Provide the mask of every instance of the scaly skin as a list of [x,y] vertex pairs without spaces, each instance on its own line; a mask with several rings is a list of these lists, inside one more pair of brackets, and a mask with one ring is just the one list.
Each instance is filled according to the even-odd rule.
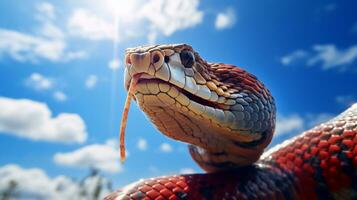
[[[357,104],[327,123],[318,126],[268,151],[261,156],[264,149],[270,142],[275,124],[275,108],[274,101],[269,92],[254,76],[243,70],[229,65],[207,63],[188,45],[157,45],[126,50],[126,76],[125,84],[128,88],[132,76],[140,77],[135,97],[139,106],[159,130],[169,137],[189,143],[191,156],[203,169],[212,173],[162,177],[139,181],[108,196],[106,200],[119,199],[357,199]],[[188,64],[183,51],[190,51],[194,56],[194,63]],[[205,87],[210,89],[200,91],[200,87]],[[160,73],[164,67],[168,73]],[[190,79],[193,83],[201,86],[192,86]]]

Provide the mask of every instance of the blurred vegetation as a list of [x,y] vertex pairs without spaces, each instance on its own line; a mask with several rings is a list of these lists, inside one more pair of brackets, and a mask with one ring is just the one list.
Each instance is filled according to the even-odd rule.
[[[73,199],[94,200],[101,200],[105,196],[112,192],[112,185],[111,181],[110,181],[100,174],[99,170],[92,168],[89,173],[89,174],[78,181],[74,182],[78,185],[78,190],[75,190],[77,194],[73,194]],[[19,186],[21,184],[14,180],[10,180],[4,190],[0,191],[0,200],[8,200],[31,199],[38,199],[36,198],[29,197],[25,197]],[[64,189],[59,186],[55,189],[59,192]],[[41,188],[38,189],[41,190]]]

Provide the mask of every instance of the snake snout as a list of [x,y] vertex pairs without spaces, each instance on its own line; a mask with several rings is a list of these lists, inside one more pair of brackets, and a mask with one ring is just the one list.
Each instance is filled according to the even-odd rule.
[[126,67],[128,68],[129,72],[129,73],[132,77],[135,73],[147,72],[151,62],[150,61],[151,56],[150,53],[131,53],[126,56]]

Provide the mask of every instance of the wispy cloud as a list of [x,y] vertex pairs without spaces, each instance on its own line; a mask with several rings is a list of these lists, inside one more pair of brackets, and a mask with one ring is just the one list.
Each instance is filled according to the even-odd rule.
[[325,45],[313,45],[313,51],[298,50],[281,58],[281,63],[284,65],[291,65],[299,61],[305,62],[307,66],[313,66],[320,65],[323,70],[334,69],[332,68],[344,70],[351,64],[357,60],[357,45],[351,46],[345,49],[338,49],[335,45],[331,44]]
[[77,143],[81,143],[85,141],[87,137],[86,126],[83,120],[79,115],[71,113],[61,113],[54,118],[51,111],[46,104],[28,99],[11,99],[13,98],[0,97],[0,132],[21,137],[37,140],[58,142],[71,143],[75,142]]
[[147,150],[148,146],[147,140],[146,140],[143,138],[139,138],[138,142],[137,143],[137,147],[138,149],[143,151]]
[[[193,27],[202,22],[203,18],[203,12],[198,9],[200,1],[198,0],[179,0],[175,1],[155,0],[142,1],[138,0],[131,0],[133,1],[120,2],[116,2],[117,5],[112,6],[125,7],[125,10],[116,13],[119,19],[117,22],[91,10],[79,9],[75,10],[68,21],[68,28],[72,35],[91,40],[113,40],[115,35],[118,34],[117,38],[121,41],[131,38],[140,37],[147,37],[149,43],[153,43],[159,35],[169,36],[175,32],[181,30],[188,28]],[[122,28],[117,29],[117,27],[126,27]]]
[[235,24],[236,20],[236,16],[235,12],[232,8],[228,8],[223,12],[218,13],[216,17],[215,24],[215,28],[218,30],[220,30],[232,27]]
[[323,10],[326,12],[331,12],[335,10],[336,10],[337,6],[335,3],[330,3],[328,4],[323,7]]
[[278,136],[284,134],[289,133],[293,131],[298,131],[302,130],[304,126],[304,122],[303,118],[298,115],[291,115],[289,116],[278,116],[277,120],[276,125],[275,135]]
[[[11,164],[9,165],[5,165],[0,168],[0,191],[4,191],[8,190],[11,185],[15,187],[14,194],[16,197],[16,199],[51,199],[55,200],[68,199],[76,199],[80,200],[89,199],[93,197],[96,191],[96,187],[92,187],[98,184],[108,184],[108,180],[102,178],[98,176],[93,176],[80,183],[74,181],[70,178],[62,175],[52,178],[47,175],[42,169],[37,168],[25,169],[17,165]],[[101,199],[110,192],[107,187],[103,187],[99,195]],[[85,188],[86,193],[82,193]]]
[[169,153],[173,151],[173,150],[172,146],[168,143],[163,143],[160,145],[160,149],[162,152]]
[[6,55],[18,61],[23,62],[29,61],[36,62],[43,59],[55,62],[63,62],[86,57],[86,53],[83,51],[70,51],[65,40],[63,31],[54,24],[53,20],[56,18],[53,5],[48,3],[42,3],[37,6],[37,18],[40,22],[40,26],[36,28],[37,34],[29,34],[7,29],[0,29],[0,55]]
[[90,75],[86,78],[85,82],[85,86],[89,89],[91,89],[95,87],[97,83],[98,79],[96,75]]
[[307,58],[308,54],[306,51],[302,50],[295,50],[295,51],[287,55],[282,57],[281,59],[281,63],[284,65],[289,65],[297,61],[302,59]]
[[293,134],[298,134],[302,131],[306,130],[321,123],[325,122],[331,119],[334,115],[327,113],[320,113],[318,114],[312,114],[300,115],[296,114],[288,115],[284,115],[278,114],[277,118],[275,134],[275,137],[278,138],[282,136]]
[[60,102],[64,102],[67,101],[68,97],[67,96],[64,92],[60,91],[56,91],[53,93],[53,97],[56,101]]
[[195,173],[195,170],[191,168],[184,168],[180,169],[180,172],[178,173],[183,174],[191,174]]
[[32,73],[25,81],[25,83],[27,86],[36,90],[48,90],[52,88],[53,86],[53,80],[39,73]]
[[313,49],[316,51],[316,55],[312,57],[307,61],[308,65],[315,65],[318,63],[322,63],[323,70],[324,69],[329,69],[338,67],[350,64],[356,60],[357,58],[357,45],[352,46],[346,49],[340,50],[339,50],[333,45],[315,45]]
[[340,95],[336,97],[336,102],[342,105],[348,107],[346,106],[351,106],[353,104],[357,102],[357,97],[353,95]]
[[50,3],[46,2],[38,3],[36,7],[38,12],[39,13],[37,17],[41,20],[52,20],[56,18],[55,10],[54,6]]
[[119,59],[118,58],[114,58],[116,59],[111,59],[113,60],[109,61],[108,65],[109,69],[113,70],[114,71],[120,68],[121,64]]
[[88,168],[93,168],[112,173],[120,172],[122,169],[119,163],[119,154],[117,148],[109,143],[104,144],[96,144],[88,145],[74,151],[65,153],[56,153],[53,158],[55,162],[60,165],[73,167]]
[[97,16],[93,13],[87,10],[81,9],[77,9],[79,10],[75,10],[71,17],[69,19],[67,27],[68,27],[69,32],[71,35],[81,37],[85,39],[94,40],[112,40],[114,37],[115,32],[116,34],[114,22],[108,21]]

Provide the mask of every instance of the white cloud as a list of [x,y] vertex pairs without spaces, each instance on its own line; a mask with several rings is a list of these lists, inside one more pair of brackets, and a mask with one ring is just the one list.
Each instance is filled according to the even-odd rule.
[[302,131],[312,128],[312,127],[328,121],[329,120],[334,117],[334,115],[327,113],[320,113],[318,114],[307,114],[302,116],[300,115],[295,114],[286,116],[278,114],[277,119],[276,125],[275,136],[279,137],[279,136],[287,134],[291,134],[295,133],[296,134],[300,133]]
[[79,10],[74,11],[73,15],[70,18],[67,25],[70,34],[81,37],[86,39],[93,40],[113,39],[114,38],[115,30],[114,24],[115,23],[106,21],[106,20],[99,17],[87,10],[81,9],[77,9]]
[[195,173],[195,170],[191,168],[184,168],[180,170],[180,174],[191,174]]
[[281,58],[281,63],[284,65],[290,65],[292,63],[305,58],[308,56],[307,52],[306,52],[303,50],[297,50],[293,52],[292,53]]
[[289,116],[278,116],[277,118],[275,134],[276,136],[292,132],[293,131],[298,131],[302,130],[304,126],[304,122],[303,118],[297,115],[291,115]]
[[145,138],[140,138],[137,143],[137,148],[140,150],[145,151],[147,148],[148,147],[147,140],[143,139]]
[[89,89],[91,89],[95,87],[97,83],[98,79],[96,75],[89,75],[86,80],[85,82],[85,86]]
[[73,51],[69,50],[66,42],[64,39],[64,34],[62,30],[54,24],[53,20],[55,19],[55,10],[52,4],[46,3],[42,3],[37,6],[37,19],[40,23],[40,26],[35,28],[37,34],[24,33],[7,29],[0,29],[0,56],[5,55],[11,57],[11,58],[20,62],[37,62],[40,60],[48,60],[54,62],[64,62],[76,59],[82,59],[86,57],[86,53],[83,51]]
[[308,65],[314,65],[317,63],[321,62],[323,67],[323,69],[328,69],[336,67],[343,65],[351,64],[353,62],[357,59],[357,45],[355,45],[343,50],[339,50],[333,45],[315,45],[313,49],[317,52],[317,54],[308,60]]
[[0,29],[0,38],[2,38],[0,41],[0,55],[6,55],[18,61],[23,62],[29,61],[36,62],[41,59],[44,59],[52,61],[66,61],[83,58],[85,57],[85,53],[81,51],[73,52],[66,52],[66,44],[64,41],[56,39],[54,40],[22,33],[15,31],[4,29]]
[[160,146],[160,150],[163,152],[168,153],[173,151],[173,150],[172,146],[168,143],[162,143]]
[[44,18],[43,20],[54,19],[55,19],[56,15],[55,17],[55,9],[53,5],[47,2],[41,2],[43,3],[39,3],[36,7],[38,12],[39,12],[39,16],[37,17]]
[[151,28],[156,32],[162,33],[167,36],[168,36],[177,31],[180,30],[195,26],[201,22],[203,17],[203,12],[198,10],[199,0],[179,0],[175,1],[155,0],[150,0],[143,6],[142,13],[143,19],[147,19],[150,23]]
[[66,101],[68,98],[66,94],[64,92],[60,91],[55,91],[53,94],[53,98],[57,101],[62,102]]
[[[105,185],[109,181],[98,176],[93,176],[88,178],[82,183],[78,183],[67,177],[62,175],[52,178],[48,177],[48,176],[43,170],[36,168],[29,169],[25,169],[13,164],[9,164],[11,165],[6,165],[0,168],[0,191],[4,191],[8,190],[11,183],[15,183],[15,187],[13,193],[16,197],[16,199],[35,199],[42,200],[51,199],[55,200],[68,199],[77,199],[81,200],[88,199],[92,197],[96,191],[94,186],[101,184]],[[99,195],[101,199],[110,192],[107,187],[103,187]],[[86,189],[86,194],[83,194],[83,189]]]
[[53,81],[50,79],[38,73],[32,73],[25,81],[25,83],[27,86],[32,88],[36,90],[47,90],[52,88],[53,86]]
[[320,64],[324,70],[335,68],[345,69],[347,65],[351,64],[357,60],[357,45],[354,45],[345,49],[337,49],[336,45],[330,44],[325,45],[313,45],[313,51],[307,57],[307,53],[303,53],[306,51],[300,50],[296,51],[291,54],[284,56],[281,60],[282,64],[289,65],[293,63],[298,60],[304,61],[309,66],[314,66]]
[[113,20],[98,11],[101,8],[93,9],[76,9],[69,19],[67,25],[72,35],[91,40],[112,40],[116,38],[121,41],[130,38],[143,36],[148,37],[149,42],[154,42],[157,36],[161,34],[167,36],[172,34],[177,31],[195,26],[201,22],[203,18],[203,12],[198,9],[199,4],[199,0],[179,0],[175,1],[155,0],[146,0],[118,1],[105,0],[101,6],[106,8],[104,10],[111,14],[110,17],[117,15],[118,20]]
[[219,30],[228,28],[232,27],[235,23],[236,21],[236,17],[235,13],[233,9],[230,8],[225,11],[217,14],[215,22],[215,28]]
[[56,153],[54,156],[54,160],[56,164],[73,167],[88,168],[93,168],[112,173],[120,172],[122,169],[119,163],[119,152],[117,148],[113,147],[109,142],[105,144],[94,144],[86,146],[72,152],[64,153]]
[[311,128],[312,127],[328,121],[334,117],[336,115],[334,115],[327,113],[320,113],[318,114],[307,114],[305,118],[305,123],[307,126],[307,128]]
[[38,140],[69,143],[74,142],[81,143],[85,141],[87,137],[86,127],[84,121],[79,115],[70,113],[61,113],[57,116],[53,118],[51,111],[46,104],[28,99],[13,99],[4,97],[0,97],[0,132],[27,138],[34,140]]

